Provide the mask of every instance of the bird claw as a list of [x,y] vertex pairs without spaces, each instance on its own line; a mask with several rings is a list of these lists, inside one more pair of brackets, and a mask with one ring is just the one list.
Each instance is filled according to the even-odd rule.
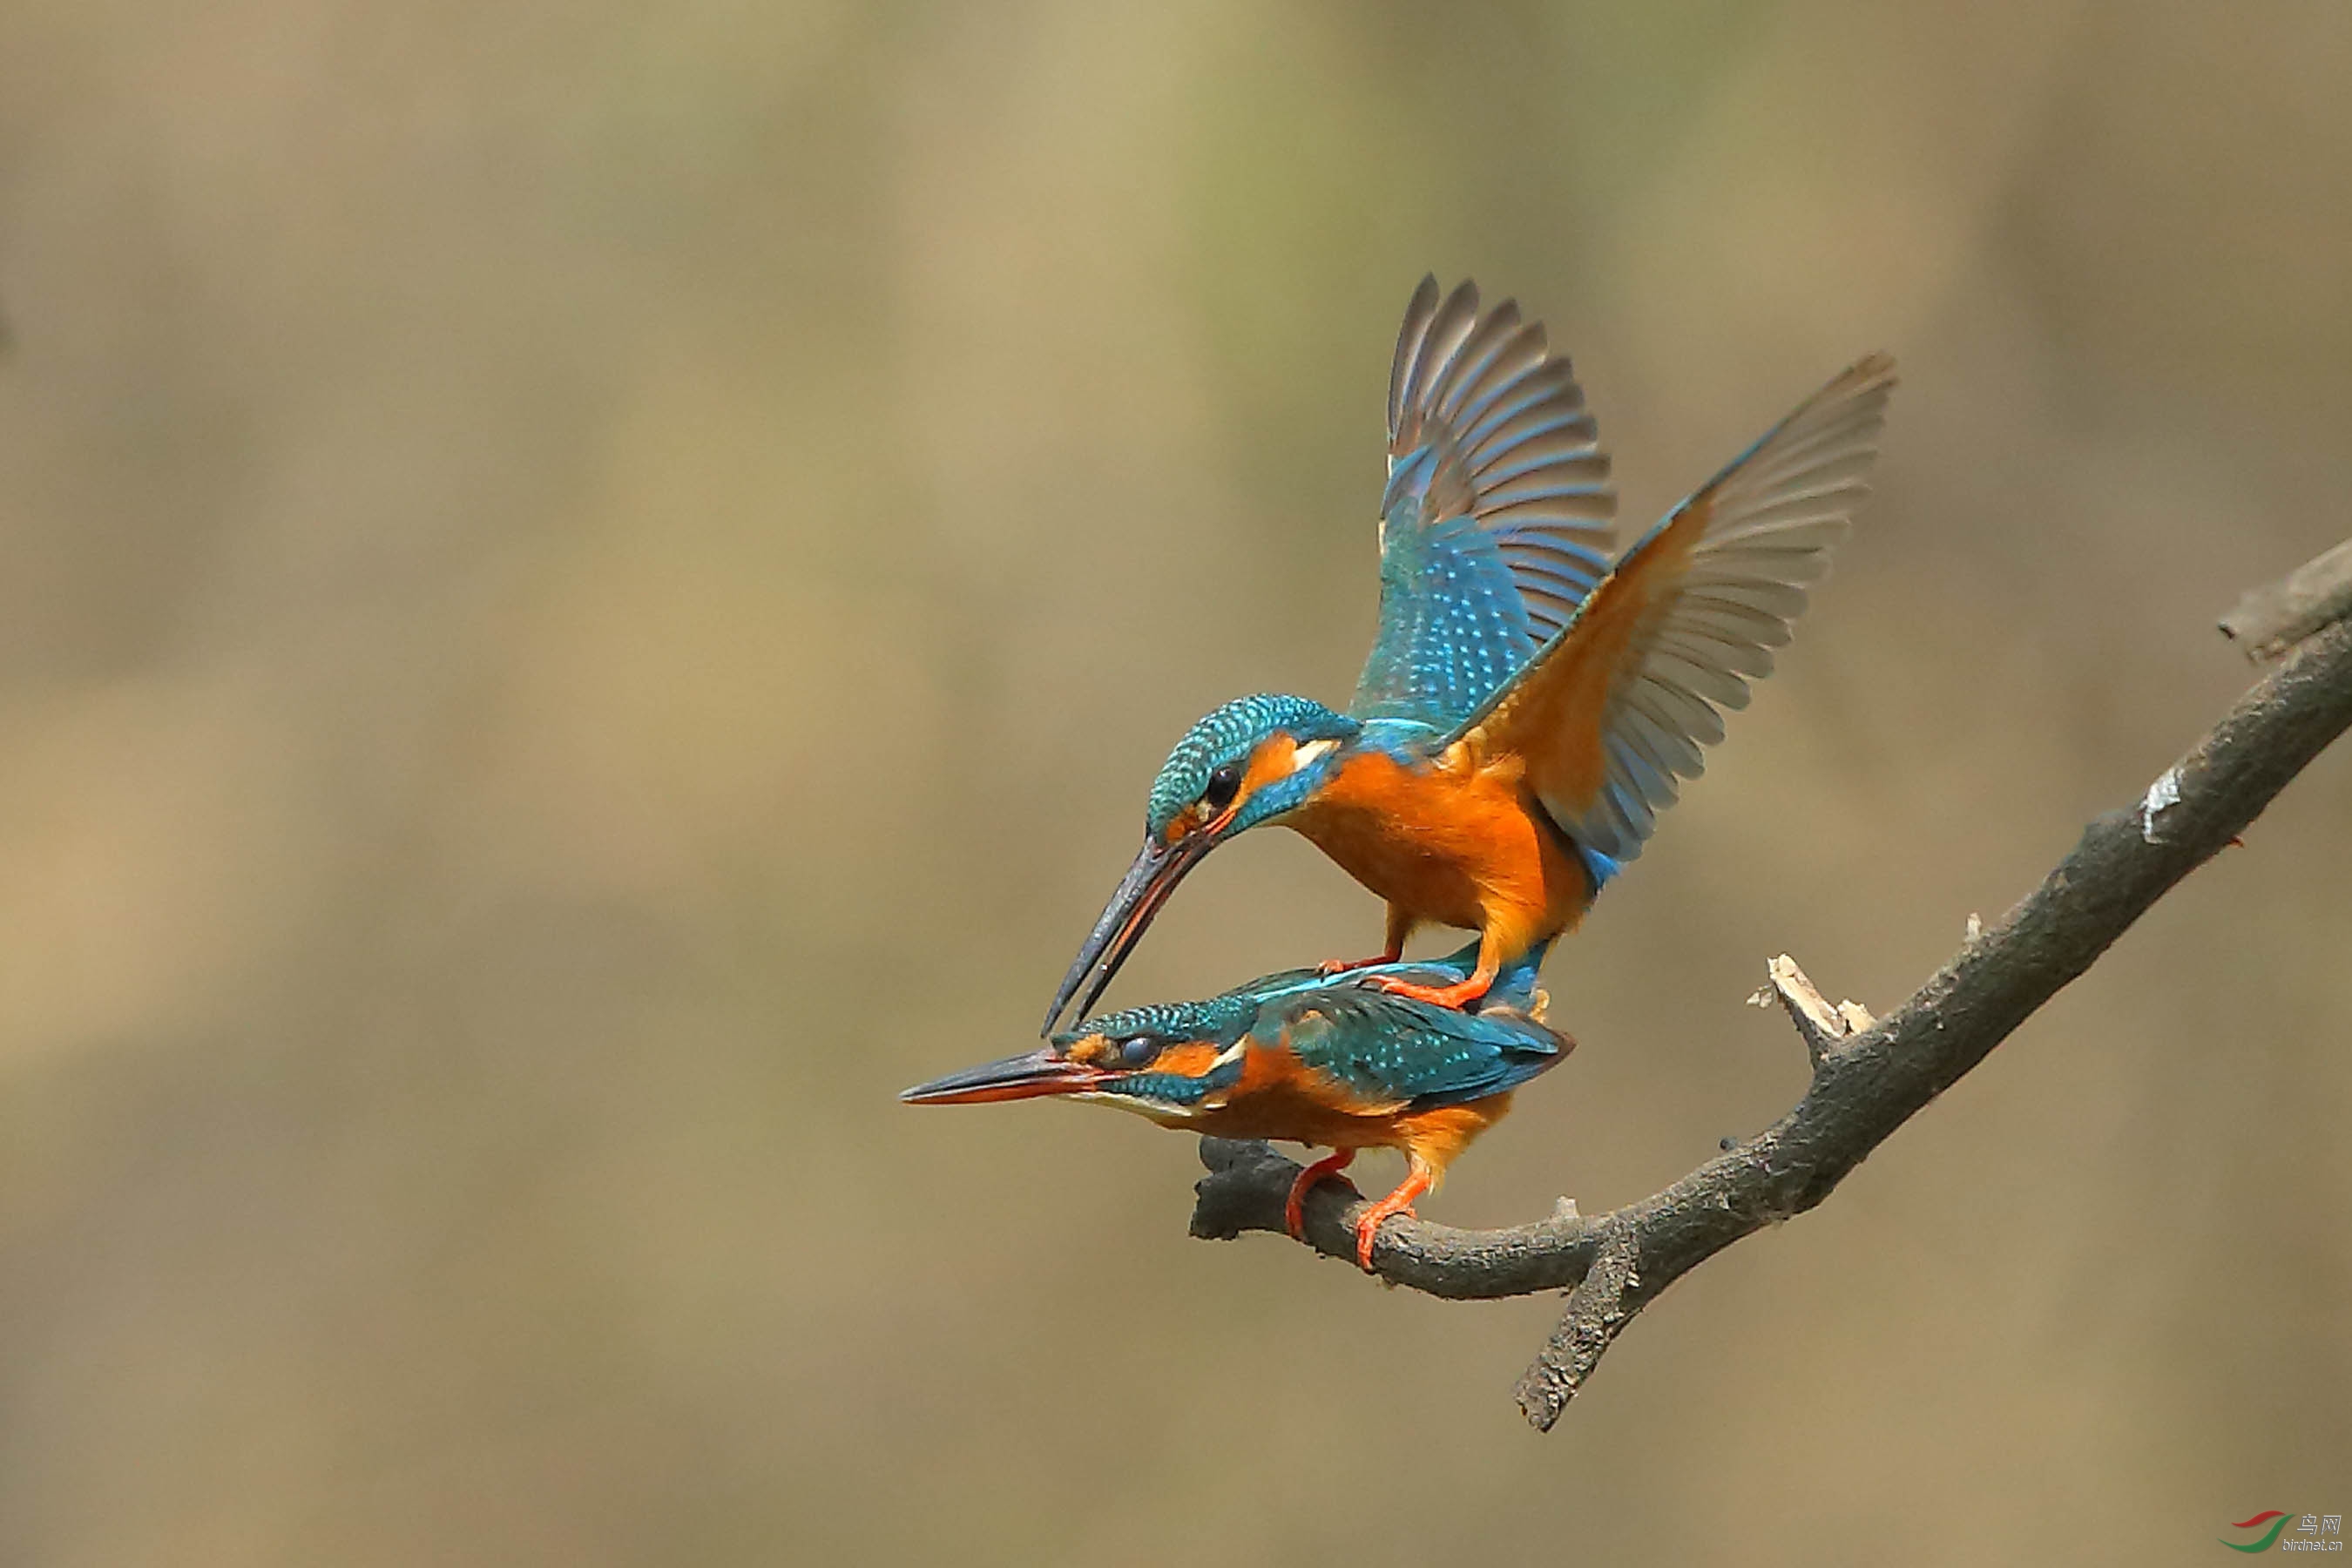
[[1413,1217],[1415,1212],[1409,1202],[1391,1205],[1388,1199],[1369,1208],[1359,1220],[1356,1226],[1357,1259],[1363,1272],[1373,1273],[1372,1255],[1379,1227],[1388,1219],[1400,1215]]
[[1483,997],[1490,987],[1491,980],[1474,975],[1451,986],[1428,986],[1391,975],[1370,976],[1362,984],[1391,994],[1457,1011]]
[[1373,1273],[1372,1258],[1378,1229],[1385,1221],[1397,1215],[1413,1216],[1413,1201],[1435,1188],[1438,1172],[1416,1155],[1412,1157],[1406,1180],[1362,1213],[1356,1225],[1357,1260],[1365,1273]]
[[1353,1150],[1340,1150],[1305,1167],[1295,1179],[1285,1202],[1286,1230],[1295,1239],[1305,1242],[1303,1207],[1310,1190],[1327,1176],[1336,1175],[1351,1163],[1357,1152]]
[[1398,962],[1402,953],[1384,953],[1356,960],[1326,960],[1315,966],[1317,973],[1327,977]]

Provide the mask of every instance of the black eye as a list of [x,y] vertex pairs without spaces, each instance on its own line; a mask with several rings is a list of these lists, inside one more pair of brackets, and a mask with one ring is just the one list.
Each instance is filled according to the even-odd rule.
[[1119,1052],[1121,1063],[1130,1068],[1139,1068],[1147,1065],[1159,1054],[1159,1045],[1147,1037],[1139,1036],[1122,1042]]
[[1237,764],[1227,764],[1213,772],[1201,797],[1202,804],[1213,810],[1222,810],[1232,802],[1238,791],[1241,782],[1241,770]]

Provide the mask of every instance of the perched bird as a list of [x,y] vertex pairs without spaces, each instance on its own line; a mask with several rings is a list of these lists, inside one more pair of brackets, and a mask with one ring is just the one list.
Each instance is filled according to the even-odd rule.
[[1515,1088],[1558,1063],[1574,1042],[1543,1024],[1544,999],[1534,984],[1543,949],[1539,943],[1500,975],[1473,1012],[1437,1005],[1379,988],[1381,978],[1442,984],[1458,982],[1477,962],[1475,944],[1444,960],[1403,963],[1334,977],[1311,969],[1272,973],[1210,1000],[1146,1005],[1091,1019],[1033,1052],[986,1064],[905,1090],[900,1100],[916,1104],[966,1104],[1056,1096],[1112,1104],[1166,1126],[1220,1137],[1282,1140],[1335,1150],[1301,1172],[1288,1196],[1285,1217],[1293,1237],[1302,1235],[1304,1199],[1317,1182],[1345,1168],[1363,1147],[1397,1148],[1408,1162],[1404,1182],[1364,1212],[1356,1226],[1357,1261],[1369,1271],[1378,1226],[1438,1185],[1446,1168],[1476,1136],[1507,1114]]
[[1860,501],[1895,374],[1886,356],[1867,356],[1822,388],[1612,562],[1609,463],[1567,359],[1547,354],[1543,331],[1507,300],[1483,314],[1467,281],[1444,298],[1426,277],[1410,304],[1395,351],[1388,398],[1389,477],[1381,509],[1381,605],[1378,638],[1345,714],[1303,696],[1255,695],[1226,702],[1181,739],[1150,788],[1143,847],[1072,964],[1045,1023],[1049,1034],[1079,988],[1089,1009],[1184,876],[1214,847],[1256,825],[1278,822],[1304,835],[1389,905],[1382,952],[1324,971],[1394,963],[1413,929],[1429,921],[1480,932],[1475,968],[1454,984],[1433,985],[1394,973],[1372,980],[1394,993],[1451,1006],[1471,1003],[1532,949],[1576,925],[1600,889],[1640,847],[1723,729],[1720,711],[1746,705],[1749,681],[1766,676]]

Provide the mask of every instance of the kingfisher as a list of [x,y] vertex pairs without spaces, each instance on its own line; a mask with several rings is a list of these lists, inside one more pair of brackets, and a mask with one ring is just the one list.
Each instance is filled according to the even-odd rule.
[[[1724,731],[1722,711],[1744,708],[1851,525],[1895,381],[1892,359],[1873,353],[1832,379],[1618,556],[1612,556],[1615,500],[1596,426],[1567,358],[1548,353],[1544,330],[1507,300],[1485,311],[1470,281],[1444,295],[1427,276],[1411,300],[1393,354],[1387,402],[1388,478],[1380,510],[1381,612],[1376,641],[1345,713],[1307,697],[1260,693],[1226,702],[1190,728],[1150,786],[1142,847],[1067,972],[1041,1032],[1050,1034],[1083,985],[1079,1012],[1090,1009],[1181,880],[1211,849],[1253,826],[1276,823],[1298,831],[1387,905],[1385,945],[1373,958],[1325,964],[1324,973],[1371,968],[1369,984],[1444,1007],[1472,1004],[1526,955],[1577,925],[1602,886],[1632,859]],[[1479,933],[1475,964],[1441,984],[1394,970],[1413,931],[1431,922]]]
[[1344,1170],[1365,1147],[1399,1149],[1408,1164],[1404,1180],[1360,1215],[1355,1231],[1357,1262],[1370,1272],[1377,1230],[1439,1184],[1447,1167],[1473,1140],[1507,1113],[1515,1089],[1559,1062],[1574,1042],[1544,1024],[1546,1000],[1535,982],[1545,944],[1538,942],[1496,976],[1496,984],[1465,1011],[1380,987],[1383,978],[1433,985],[1457,982],[1479,962],[1476,943],[1445,959],[1364,968],[1338,976],[1306,968],[1269,974],[1209,1000],[1150,1005],[1096,1017],[1055,1036],[1046,1047],[944,1077],[902,1092],[900,1100],[914,1104],[970,1104],[1055,1096],[1114,1105],[1167,1127],[1221,1137],[1278,1140],[1332,1149],[1297,1176],[1286,1202],[1286,1229],[1303,1240],[1303,1203],[1316,1184]]

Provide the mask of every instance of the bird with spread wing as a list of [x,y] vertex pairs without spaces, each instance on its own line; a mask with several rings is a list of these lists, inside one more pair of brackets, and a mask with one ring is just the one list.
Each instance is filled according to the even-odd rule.
[[1483,996],[1499,973],[1579,922],[1601,887],[1633,857],[1724,731],[1722,712],[1746,706],[1749,683],[1767,675],[1861,500],[1895,374],[1890,358],[1871,354],[1831,380],[1617,557],[1608,459],[1567,358],[1548,353],[1543,329],[1507,300],[1485,312],[1470,282],[1444,295],[1425,277],[1409,306],[1393,358],[1388,401],[1389,474],[1380,514],[1381,601],[1378,637],[1347,712],[1299,696],[1236,698],[1202,718],[1179,742],[1150,788],[1143,847],[1072,964],[1045,1022],[1048,1033],[1083,986],[1089,1010],[1182,879],[1212,848],[1250,827],[1276,822],[1302,834],[1388,905],[1383,952],[1327,971],[1396,963],[1415,928],[1433,922],[1479,933],[1475,967],[1445,985],[1378,973],[1370,984],[1431,1004],[1458,1007]]

